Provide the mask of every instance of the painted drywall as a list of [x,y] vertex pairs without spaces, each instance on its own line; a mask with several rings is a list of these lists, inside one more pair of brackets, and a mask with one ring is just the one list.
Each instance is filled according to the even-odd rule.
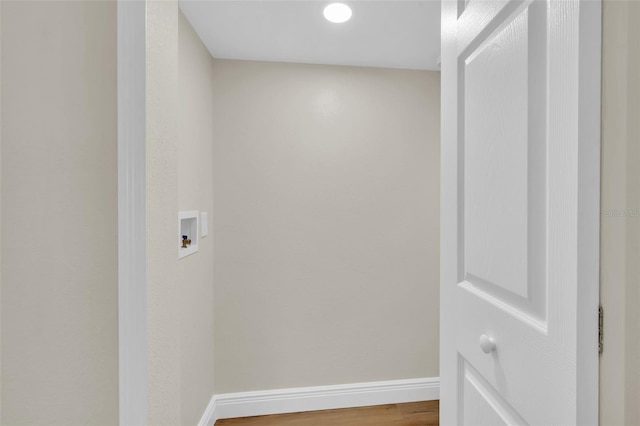
[[322,0],[307,0],[303,1],[181,1],[181,7],[211,53],[216,58],[315,64],[325,64],[410,69],[436,70],[440,46],[440,1],[361,1],[349,2],[353,12],[353,19],[344,25],[336,25],[326,20],[322,12],[329,2]]
[[2,372],[2,409],[0,423],[10,425],[104,425],[118,424],[117,208],[116,4],[112,2],[21,2],[2,1],[2,71],[2,160],[1,169],[2,237],[1,241],[2,275]]
[[220,393],[438,376],[439,254],[439,72],[214,60],[213,157],[214,206],[215,358],[215,392]]
[[147,63],[146,135],[147,139],[147,260],[148,376],[149,382],[148,423],[154,425],[179,425],[181,418],[180,377],[180,332],[181,292],[177,252],[178,172],[178,114],[179,110],[178,53],[178,2],[174,0],[147,1],[146,59]]
[[[179,21],[179,79],[178,176],[179,210],[184,211],[196,210],[208,213],[209,224],[213,215],[213,178],[212,174],[213,124],[213,84],[212,75],[213,59],[181,11]],[[179,284],[181,300],[181,345],[181,425],[197,424],[214,392],[213,378],[214,356],[213,312],[213,236],[208,236],[199,240],[199,251],[179,261]]]
[[603,2],[603,61],[602,170],[601,255],[601,302],[605,312],[604,327],[604,348],[600,365],[600,425],[640,424],[640,289],[640,186],[640,172],[637,164],[640,159],[640,70],[640,28],[636,25],[640,18],[640,3],[632,1],[620,1],[611,0]]
[[[2,341],[1,337],[2,323],[2,309],[2,301],[1,297],[2,291],[2,275],[1,273],[2,265],[1,248],[0,251],[0,381],[1,383],[2,365]],[[1,47],[2,43],[2,26],[1,22],[2,22],[1,14],[2,8],[0,3],[0,100],[2,99],[2,86],[1,82],[2,68],[2,51]],[[2,421],[2,387],[0,383],[0,424]],[[0,131],[0,178],[2,175],[1,170],[2,170],[1,166],[2,162],[1,160],[2,142],[2,134],[1,130]],[[0,243],[1,241],[1,227],[2,223],[1,216],[2,206],[1,187],[0,189]],[[0,101],[0,129],[3,126],[1,125],[2,121],[1,106],[2,102]]]

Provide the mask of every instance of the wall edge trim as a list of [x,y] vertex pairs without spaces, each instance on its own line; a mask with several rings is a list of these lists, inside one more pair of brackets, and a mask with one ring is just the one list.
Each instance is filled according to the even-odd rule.
[[121,426],[143,425],[148,423],[148,392],[147,326],[146,215],[146,1],[117,0],[117,123],[118,179],[118,335],[119,357],[119,421]]

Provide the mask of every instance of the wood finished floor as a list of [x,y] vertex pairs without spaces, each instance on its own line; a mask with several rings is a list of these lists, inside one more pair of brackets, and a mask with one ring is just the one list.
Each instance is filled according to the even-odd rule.
[[435,426],[439,425],[439,401],[426,401],[422,402],[399,404],[393,404],[355,408],[318,411],[298,413],[218,420],[214,426]]

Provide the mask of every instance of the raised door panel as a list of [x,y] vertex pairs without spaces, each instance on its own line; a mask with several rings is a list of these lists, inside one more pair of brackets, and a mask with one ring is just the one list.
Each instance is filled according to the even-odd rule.
[[461,412],[462,424],[468,424],[476,426],[498,426],[503,425],[508,426],[525,425],[527,424],[513,408],[509,404],[498,391],[494,388],[472,367],[468,363],[463,363],[462,373],[463,381],[462,389],[463,395],[463,404],[461,407]]
[[525,317],[544,330],[546,321],[546,244],[547,240],[546,217],[546,100],[545,93],[546,67],[546,10],[543,3],[535,2],[526,5],[509,15],[484,39],[475,40],[459,59],[461,78],[460,146],[463,176],[460,191],[464,198],[460,233],[463,237],[460,282],[485,300],[510,310],[519,318]]

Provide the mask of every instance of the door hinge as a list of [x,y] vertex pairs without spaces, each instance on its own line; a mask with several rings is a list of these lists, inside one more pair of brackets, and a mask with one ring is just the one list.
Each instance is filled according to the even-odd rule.
[[598,319],[599,328],[598,326],[599,331],[598,342],[599,354],[603,354],[603,333],[604,335],[603,320],[604,314],[602,306],[599,306],[598,313]]

